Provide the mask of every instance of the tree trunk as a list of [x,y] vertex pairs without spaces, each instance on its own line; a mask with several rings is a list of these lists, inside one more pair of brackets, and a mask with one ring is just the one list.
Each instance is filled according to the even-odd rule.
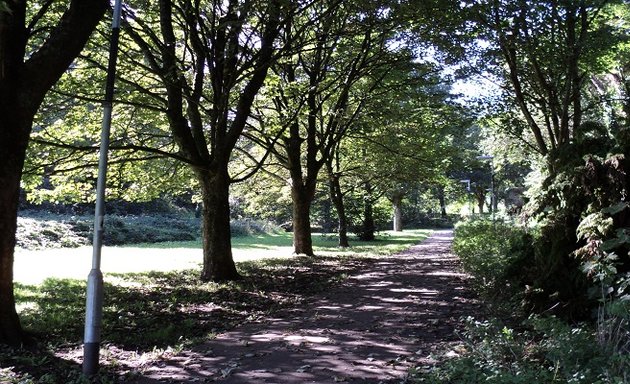
[[329,172],[329,183],[331,199],[334,205],[337,212],[338,220],[338,227],[339,247],[349,247],[349,243],[347,233],[347,218],[345,212],[345,207],[343,197],[339,180],[339,177]]
[[293,227],[293,240],[294,252],[297,254],[304,254],[310,256],[314,255],[312,244],[312,239],[310,221],[310,211],[313,193],[311,192],[309,187],[294,184],[291,191],[293,206],[293,215],[292,219]]
[[[38,41],[29,41],[30,30],[26,25],[26,1],[3,1],[2,6],[7,8],[0,11],[0,213],[0,343],[19,344],[23,341],[24,337],[15,308],[15,300],[13,290],[13,266],[16,235],[20,183],[27,145],[34,117],[46,93],[57,81],[79,53],[105,11],[108,2],[101,0],[72,0],[56,26],[50,26],[50,33],[41,46],[37,46]],[[26,49],[27,44],[33,53],[27,56]]]
[[215,282],[236,280],[241,278],[234,263],[231,248],[230,214],[229,199],[229,177],[226,169],[206,171],[196,171],[201,186],[203,206],[202,210],[203,226],[203,267],[201,277],[202,281],[215,281]]
[[448,215],[447,214],[445,198],[444,188],[440,186],[438,189],[437,193],[441,212],[441,217],[445,219]]
[[360,235],[360,239],[366,241],[373,241],[375,238],[375,226],[373,214],[372,189],[371,185],[368,181],[364,186],[366,194],[364,198],[364,218],[362,226],[362,230]]
[[484,213],[484,207],[485,203],[486,195],[483,190],[483,189],[478,187],[475,191],[474,195],[477,201],[477,205],[479,208],[479,213],[482,214]]
[[324,199],[322,202],[322,232],[328,234],[333,232],[335,225],[333,221],[332,208],[332,204],[331,199]]
[[15,307],[15,301],[13,289],[13,273],[14,249],[16,242],[17,216],[18,212],[20,179],[25,156],[26,146],[32,120],[26,120],[14,117],[20,116],[20,110],[7,108],[11,103],[1,99],[0,108],[0,158],[2,158],[2,165],[0,169],[0,303],[0,344],[18,345],[25,339]]
[[401,205],[402,201],[402,195],[396,194],[392,197],[393,213],[393,230],[399,232],[403,231],[402,213],[402,209]]

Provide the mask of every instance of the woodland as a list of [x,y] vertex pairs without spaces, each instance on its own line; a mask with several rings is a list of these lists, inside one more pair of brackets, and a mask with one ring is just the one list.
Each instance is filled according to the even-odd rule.
[[[130,0],[123,3],[111,129],[106,199],[111,218],[110,243],[199,240],[201,269],[184,277],[199,284],[226,284],[251,279],[250,271],[235,264],[233,250],[242,226],[260,228],[260,233],[288,230],[294,253],[320,264],[314,243],[322,232],[342,250],[373,243],[384,229],[455,227],[454,249],[492,315],[509,323],[477,325],[467,359],[453,361],[430,372],[411,372],[409,382],[523,382],[628,383],[630,369],[630,180],[630,4],[624,0],[394,0],[390,1],[252,0]],[[62,213],[73,218],[65,223],[91,231],[82,217],[93,213],[102,124],[102,106],[109,56],[112,4],[106,0],[0,0],[0,344],[13,348],[38,342],[23,325],[16,303],[13,267],[16,247],[26,247],[17,219],[31,212]],[[517,347],[547,340],[563,347],[553,353],[561,356],[581,331],[591,336],[602,354],[575,357],[575,361],[597,361],[604,371],[584,363],[563,371],[566,360],[544,349]],[[133,233],[119,230],[131,219],[139,229],[145,213],[169,213]],[[190,238],[149,236],[175,229],[175,221]],[[468,376],[473,370],[482,371],[484,378]]]

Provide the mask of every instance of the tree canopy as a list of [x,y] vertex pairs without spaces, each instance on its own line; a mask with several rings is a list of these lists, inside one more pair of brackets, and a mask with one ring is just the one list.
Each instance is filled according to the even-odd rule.
[[[340,246],[349,246],[348,231],[368,240],[390,220],[401,230],[405,203],[429,197],[437,202],[443,218],[450,198],[466,205],[465,181],[477,195],[480,212],[484,209],[489,188],[494,194],[492,212],[500,199],[507,211],[508,190],[524,191],[527,171],[534,170],[540,173],[530,217],[555,219],[554,225],[569,228],[568,242],[577,240],[575,231],[583,215],[592,215],[583,191],[564,189],[584,156],[596,156],[593,167],[612,167],[606,151],[618,151],[630,118],[630,10],[624,0],[498,0],[364,1],[160,0],[153,2],[133,0],[125,4],[111,149],[109,198],[136,201],[182,196],[201,204],[203,251],[201,279],[220,281],[241,278],[232,257],[230,218],[242,214],[292,222],[294,252],[314,256],[311,233],[316,224],[330,224],[335,213]],[[0,314],[0,341],[11,341],[19,325],[13,303],[11,271],[20,185],[31,201],[91,202],[95,179],[100,125],[94,108],[100,103],[106,58],[107,24],[97,25],[106,9],[106,1],[17,1],[0,3],[0,153],[6,161],[0,169],[0,208],[7,213],[0,222],[0,308],[11,309]],[[465,99],[455,94],[456,84],[475,88],[471,80],[481,78],[496,88],[483,101],[481,89],[473,89],[478,99]],[[584,210],[566,210],[562,205],[578,196]],[[610,205],[621,196],[597,196]],[[492,162],[477,159],[481,155],[492,155]],[[585,143],[599,145],[588,150]],[[385,220],[375,220],[384,211]]]

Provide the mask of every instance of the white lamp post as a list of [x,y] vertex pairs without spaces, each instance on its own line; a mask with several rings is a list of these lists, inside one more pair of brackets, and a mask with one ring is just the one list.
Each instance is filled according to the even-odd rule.
[[103,299],[103,278],[101,270],[101,254],[104,220],[104,203],[110,132],[114,91],[115,73],[117,59],[122,5],[120,0],[115,0],[110,40],[109,62],[108,63],[103,116],[96,197],[93,244],[92,267],[87,280],[86,305],[86,310],[84,334],[83,373],[88,376],[94,375],[99,370],[99,360]]

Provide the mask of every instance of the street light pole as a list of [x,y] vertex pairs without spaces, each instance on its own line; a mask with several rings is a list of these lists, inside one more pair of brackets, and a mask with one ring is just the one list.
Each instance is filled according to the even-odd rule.
[[103,114],[96,197],[93,244],[92,268],[89,274],[87,284],[85,327],[84,332],[83,373],[88,376],[98,373],[103,300],[103,277],[100,269],[102,241],[104,226],[104,201],[109,145],[116,66],[120,28],[121,8],[121,0],[116,0],[114,6],[110,44],[109,58],[105,91],[105,98],[103,104]]

